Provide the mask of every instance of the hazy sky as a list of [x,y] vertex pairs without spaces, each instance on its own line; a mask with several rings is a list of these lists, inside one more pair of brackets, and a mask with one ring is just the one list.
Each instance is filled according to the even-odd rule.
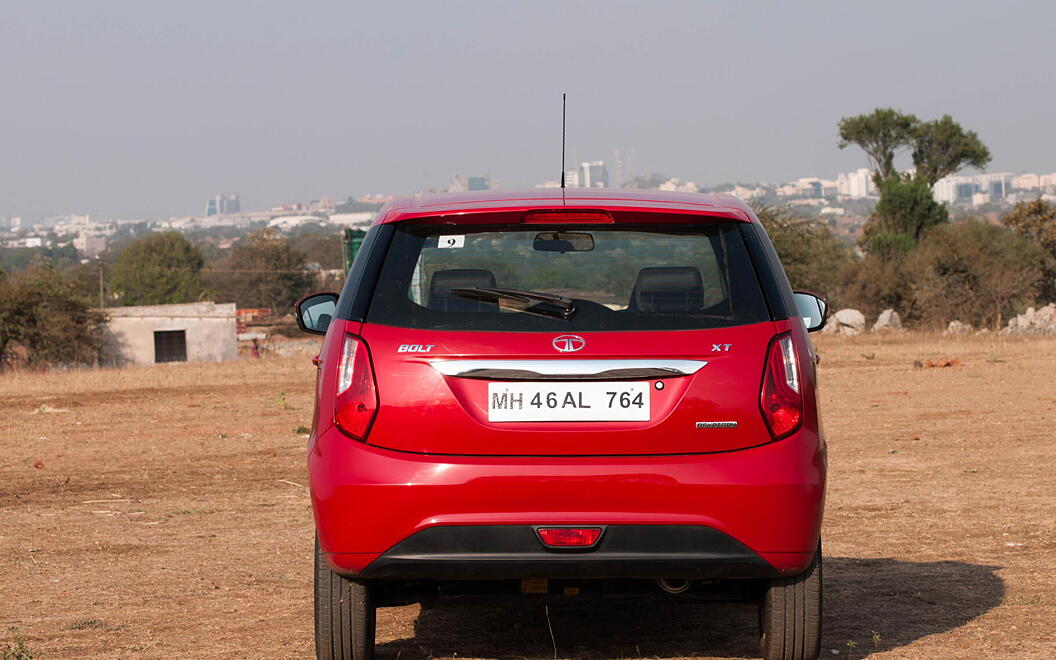
[[559,176],[560,93],[569,93],[569,162],[613,158],[613,149],[634,150],[634,172],[657,171],[707,185],[733,180],[774,182],[811,175],[828,177],[867,164],[860,151],[836,149],[836,123],[840,117],[889,105],[928,119],[947,113],[980,135],[995,155],[989,171],[1056,171],[1056,3],[1050,1],[720,2],[508,2],[295,2],[7,1],[0,18],[0,216],[87,212],[101,216],[150,217],[203,213],[206,198],[215,192],[239,192],[244,210],[290,201],[446,186],[452,173],[491,174],[505,187],[529,186]]

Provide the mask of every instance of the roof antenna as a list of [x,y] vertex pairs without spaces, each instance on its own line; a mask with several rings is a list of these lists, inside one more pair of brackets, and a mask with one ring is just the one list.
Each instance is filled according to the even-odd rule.
[[566,184],[565,153],[565,147],[566,141],[565,137],[566,131],[566,93],[562,93],[562,116],[561,139],[561,173],[560,186],[562,190],[562,198],[564,202]]

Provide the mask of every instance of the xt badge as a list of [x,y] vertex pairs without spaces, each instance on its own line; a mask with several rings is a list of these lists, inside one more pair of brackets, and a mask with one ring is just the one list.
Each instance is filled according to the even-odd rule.
[[733,344],[712,344],[712,352],[729,352]]

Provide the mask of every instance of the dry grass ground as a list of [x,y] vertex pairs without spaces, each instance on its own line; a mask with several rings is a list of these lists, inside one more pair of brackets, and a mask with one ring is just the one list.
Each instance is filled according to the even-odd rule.
[[[308,658],[312,653],[310,588],[312,525],[303,464],[304,431],[311,411],[313,369],[305,357],[207,365],[172,365],[128,370],[0,375],[0,650],[10,642],[12,626],[41,658],[136,657]],[[948,339],[909,333],[880,337],[818,339],[831,475],[825,532],[827,606],[823,658],[1056,658],[1056,475],[1056,383],[1056,339],[980,336]],[[549,607],[560,657],[753,657],[756,613],[749,605],[570,601]],[[447,606],[388,608],[379,614],[379,644],[383,658],[554,656],[542,603],[469,601]],[[959,367],[915,368],[913,362],[956,357]],[[32,414],[43,405],[69,411]]]

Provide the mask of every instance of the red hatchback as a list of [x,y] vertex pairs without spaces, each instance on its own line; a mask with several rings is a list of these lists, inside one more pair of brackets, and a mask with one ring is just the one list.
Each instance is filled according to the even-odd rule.
[[302,330],[326,335],[318,358],[317,405],[308,447],[308,464],[317,531],[315,611],[318,658],[364,659],[373,656],[375,607],[410,603],[436,593],[505,593],[518,597],[588,597],[593,594],[640,593],[680,599],[722,593],[759,600],[762,652],[767,659],[815,658],[820,644],[821,582],[820,530],[825,492],[826,453],[817,413],[815,355],[807,334],[824,324],[826,302],[811,294],[793,292],[758,218],[735,197],[635,191],[552,189],[522,193],[422,196],[386,205],[365,239],[341,294],[310,294],[296,306]]

